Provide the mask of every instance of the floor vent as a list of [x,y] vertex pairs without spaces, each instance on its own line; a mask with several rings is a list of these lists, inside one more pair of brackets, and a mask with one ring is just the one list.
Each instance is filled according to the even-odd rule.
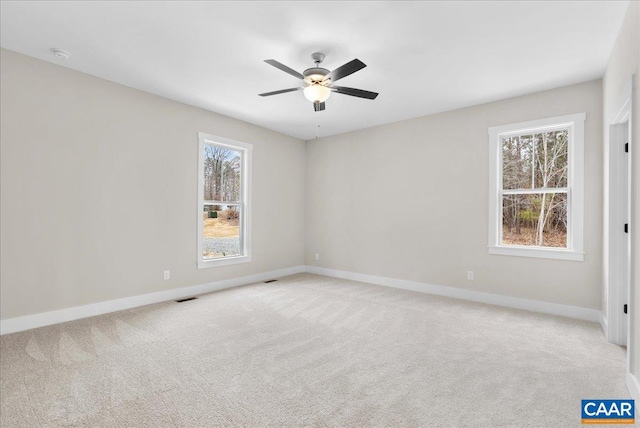
[[181,300],[176,300],[177,303],[180,303],[193,300],[197,299],[197,297],[188,297],[190,298],[179,299]]
[[264,281],[264,283],[270,283],[275,282],[278,280],[276,279],[272,279],[270,280]]

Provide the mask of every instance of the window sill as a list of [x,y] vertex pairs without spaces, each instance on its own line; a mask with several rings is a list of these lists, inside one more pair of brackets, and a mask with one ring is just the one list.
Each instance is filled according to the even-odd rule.
[[580,252],[571,250],[555,249],[536,247],[536,248],[519,246],[488,246],[489,254],[500,255],[524,257],[540,258],[561,260],[578,261],[584,261],[584,252]]
[[252,258],[251,256],[236,256],[234,257],[228,257],[216,259],[204,260],[198,262],[198,269],[202,269],[237,264],[251,262]]

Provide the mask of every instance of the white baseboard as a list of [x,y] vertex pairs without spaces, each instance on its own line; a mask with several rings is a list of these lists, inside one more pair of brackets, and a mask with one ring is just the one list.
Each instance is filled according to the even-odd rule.
[[640,383],[637,377],[627,371],[626,380],[626,384],[631,396],[635,400],[636,406],[636,417],[640,419],[640,409],[637,404],[640,403]]
[[524,299],[449,287],[336,270],[311,266],[296,266],[288,268],[198,285],[108,301],[4,320],[0,320],[0,335],[12,333],[69,321],[185,297],[202,294],[302,272],[306,272],[420,292],[508,307],[586,320],[600,323],[606,333],[606,320],[598,310]]
[[298,273],[305,272],[305,266],[296,266],[247,276],[218,281],[210,283],[180,288],[124,298],[64,309],[9,319],[0,320],[0,335],[12,333],[69,321],[137,307],[160,302],[198,295],[233,287],[243,285]]
[[311,266],[306,266],[306,272],[380,285],[431,294],[513,308],[579,319],[594,322],[599,322],[601,312],[597,310],[572,306],[499,295],[451,287],[435,285],[411,281],[376,276]]
[[601,313],[600,311],[599,318],[599,322],[600,324],[606,339],[609,340],[609,336],[608,323],[607,319],[602,311]]

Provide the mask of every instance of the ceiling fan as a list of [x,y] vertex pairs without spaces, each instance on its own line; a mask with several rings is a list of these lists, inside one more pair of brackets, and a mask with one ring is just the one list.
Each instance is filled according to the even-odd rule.
[[325,102],[329,97],[332,92],[362,98],[374,100],[378,95],[378,93],[364,90],[333,85],[333,83],[366,67],[364,63],[357,59],[351,61],[332,71],[319,66],[326,56],[322,53],[316,52],[310,56],[315,63],[315,67],[305,70],[302,74],[273,59],[264,60],[265,62],[303,81],[306,86],[279,90],[260,94],[258,95],[263,97],[302,90],[306,98],[313,103],[315,112],[325,110]]

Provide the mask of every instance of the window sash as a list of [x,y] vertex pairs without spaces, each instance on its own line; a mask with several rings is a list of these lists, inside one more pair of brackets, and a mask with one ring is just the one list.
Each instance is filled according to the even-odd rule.
[[[215,201],[205,200],[204,203],[205,205],[211,202],[223,202],[225,203],[216,203],[226,205],[235,204],[241,204],[244,200],[244,182],[245,176],[244,172],[245,158],[245,151],[244,149],[224,144],[206,142],[203,144],[202,151],[206,147],[211,147],[224,148],[240,153],[240,183],[239,198],[238,200],[225,202],[225,201]],[[203,163],[206,159],[206,156],[202,160]]]
[[[498,138],[500,143],[499,156],[499,170],[500,188],[504,187],[503,177],[504,165],[503,152],[502,147],[506,138],[520,138],[524,136],[541,134],[549,132],[567,131],[567,187],[571,187],[572,159],[573,133],[573,123],[568,124],[563,124],[553,125],[526,130],[521,130],[510,132],[503,132],[498,134]],[[534,142],[532,149],[531,170],[531,183],[532,189],[535,188],[536,156],[537,147]],[[518,190],[516,189],[507,189],[510,190]]]
[[[246,256],[245,251],[245,244],[244,246],[245,235],[243,231],[244,212],[241,204],[224,204],[230,207],[230,205],[239,207],[239,233],[238,238],[239,244],[239,254],[235,255],[222,256],[214,257],[204,257],[204,249],[201,255],[202,261],[205,262],[217,260],[223,260]],[[211,204],[205,202],[202,208],[212,205],[221,205],[221,203],[217,203]],[[204,240],[204,234],[199,238]]]
[[[522,245],[504,244],[502,241],[504,224],[503,223],[501,214],[498,220],[497,231],[498,229],[498,237],[497,246],[508,248],[516,247],[545,249],[556,250],[573,250],[572,245],[572,211],[571,196],[569,188],[546,188],[544,189],[521,189],[517,191],[508,190],[499,192],[499,202],[502,207],[504,195],[533,194],[563,193],[566,194],[566,208],[567,212],[566,225],[567,226],[566,247],[561,248],[548,246],[526,245]],[[537,190],[545,190],[543,191],[535,191]]]

